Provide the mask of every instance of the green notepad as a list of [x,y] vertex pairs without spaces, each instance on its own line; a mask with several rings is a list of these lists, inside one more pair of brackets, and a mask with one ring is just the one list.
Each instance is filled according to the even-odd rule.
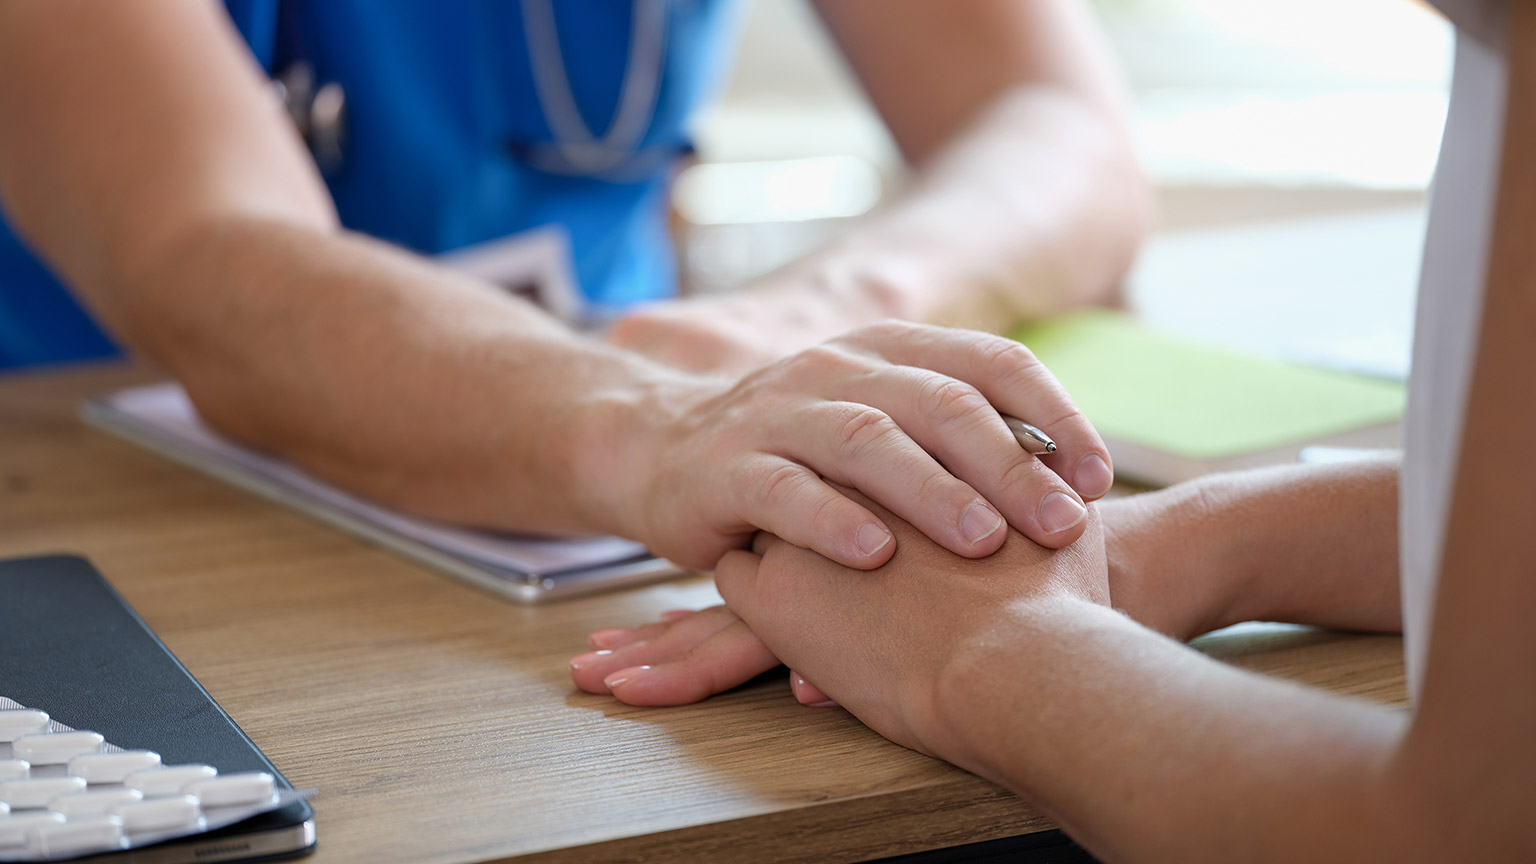
[[1395,447],[1407,393],[1402,383],[1301,366],[1193,342],[1157,331],[1120,313],[1092,310],[1032,325],[1014,334],[1053,371],[1109,445],[1119,476],[1165,485],[1213,471],[1293,461],[1302,447],[1313,445]]

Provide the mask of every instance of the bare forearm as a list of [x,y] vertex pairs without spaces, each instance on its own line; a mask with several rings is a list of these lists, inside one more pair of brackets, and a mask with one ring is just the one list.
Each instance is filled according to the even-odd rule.
[[922,168],[908,197],[850,242],[885,249],[894,263],[876,274],[876,284],[895,311],[917,320],[990,330],[1005,330],[1025,320],[1069,306],[1110,299],[1151,222],[1149,193],[1117,117],[1079,98],[1048,87],[1022,87],[1003,96],[989,106],[966,133]]
[[954,743],[942,755],[1035,801],[1089,849],[1108,861],[1179,861],[1294,860],[1317,857],[1341,860],[1398,860],[1408,839],[1386,773],[1407,718],[1392,712],[1231,669],[1146,630],[1109,610],[1080,601],[1058,599],[1032,602],[1013,610],[1011,634],[975,651],[962,651],[940,694]]
[[914,0],[817,0],[817,8],[913,170],[912,180],[893,201],[814,254],[757,280],[746,292],[639,311],[619,321],[611,340],[686,369],[744,369],[819,342],[852,327],[889,318],[1007,333],[1022,321],[1078,304],[1110,301],[1150,223],[1150,195],[1130,144],[1123,89],[1089,11],[1080,0],[985,0],[941,5]]
[[1150,199],[1129,140],[1123,87],[1106,45],[1085,5],[1073,0],[947,4],[858,0],[820,0],[817,10],[844,50],[915,172],[914,183],[899,203],[847,241],[852,250],[889,263],[869,268],[870,290],[888,307],[883,314],[981,329],[1004,330],[1024,319],[1071,304],[1105,299],[1123,274],[1149,223]]
[[1181,639],[1244,620],[1269,620],[1348,629],[1395,631],[1401,627],[1397,542],[1397,460],[1383,459],[1339,465],[1297,466],[1220,475],[1104,505],[1112,601],[1138,621]]
[[[133,314],[122,323],[129,341],[159,359],[185,383],[200,410],[220,430],[261,448],[274,451],[341,485],[415,513],[473,525],[543,531],[616,530],[585,491],[603,484],[587,482],[578,453],[613,453],[620,415],[648,393],[643,377],[658,387],[673,377],[638,358],[585,341],[528,305],[383,244],[359,236],[285,222],[229,218],[190,231],[114,288]],[[615,413],[612,423],[593,423],[607,411]]]
[[1102,111],[1049,87],[1024,87],[997,100],[953,144],[924,165],[903,198],[817,253],[765,279],[756,287],[768,295],[794,295],[805,325],[818,329],[844,327],[888,317],[1005,332],[1022,321],[1069,306],[1110,299],[1146,230],[1150,217],[1149,193],[1120,128]]

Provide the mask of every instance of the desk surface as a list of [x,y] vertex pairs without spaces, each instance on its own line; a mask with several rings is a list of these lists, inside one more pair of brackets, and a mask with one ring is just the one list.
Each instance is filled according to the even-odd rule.
[[[519,607],[84,427],[73,415],[81,397],[153,378],[143,370],[103,365],[43,374],[0,376],[0,557],[67,550],[88,555],[296,786],[317,788],[318,863],[341,860],[455,862],[515,858],[536,861],[697,860],[854,861],[1018,834],[1051,827],[1033,808],[988,782],[884,741],[842,711],[801,708],[778,673],[694,707],[640,710],[573,690],[565,666],[593,628],[653,620],[663,610],[715,603],[712,585],[702,577],[538,608]],[[1399,638],[1271,629],[1207,636],[1201,648],[1240,665],[1397,705],[1405,699]]]

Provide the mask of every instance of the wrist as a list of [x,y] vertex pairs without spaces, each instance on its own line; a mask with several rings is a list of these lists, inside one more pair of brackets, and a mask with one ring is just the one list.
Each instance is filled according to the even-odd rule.
[[1183,641],[1243,619],[1237,611],[1246,592],[1242,556],[1235,551],[1237,540],[1229,529],[1217,479],[1196,481],[1102,504],[1111,604],[1142,625]]
[[1029,739],[1020,737],[1022,718],[1039,713],[1038,693],[1059,690],[1063,673],[1081,653],[1084,639],[1098,639],[1108,622],[1123,622],[1123,617],[1086,598],[1071,593],[1058,593],[1008,605],[1005,613],[972,630],[973,637],[959,641],[934,677],[928,724],[918,736],[923,750],[991,781],[1018,789],[1003,771],[1008,743]]
[[574,404],[573,433],[552,445],[571,454],[571,473],[585,520],[598,531],[647,543],[654,542],[646,505],[657,467],[675,436],[668,433],[701,402],[724,389],[720,381],[687,373],[623,352],[600,384],[588,388]]

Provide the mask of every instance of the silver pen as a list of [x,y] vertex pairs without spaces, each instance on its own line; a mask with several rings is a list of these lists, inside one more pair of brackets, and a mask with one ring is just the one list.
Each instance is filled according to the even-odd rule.
[[1000,415],[1019,443],[1028,452],[1035,455],[1042,455],[1055,452],[1058,448],[1054,441],[1040,429],[1017,418],[1007,415]]

